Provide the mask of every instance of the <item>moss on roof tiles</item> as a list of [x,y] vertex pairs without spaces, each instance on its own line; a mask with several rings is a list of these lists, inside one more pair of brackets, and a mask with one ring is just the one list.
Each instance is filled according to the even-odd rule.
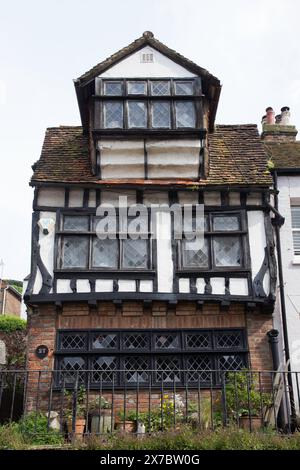
[[[267,168],[268,155],[264,146],[261,141],[256,125],[250,124],[248,125],[219,125],[215,127],[215,132],[209,135],[208,143],[209,159],[209,173],[206,179],[199,180],[198,184],[202,186],[213,185],[271,185],[271,178]],[[82,134],[82,127],[62,126],[61,127],[47,128],[40,158],[34,166],[34,173],[31,180],[32,184],[44,182],[87,183],[102,183],[92,173],[89,159],[88,138]]]
[[300,141],[296,141],[294,142],[266,142],[264,145],[269,157],[273,161],[275,169],[287,169],[300,168]]

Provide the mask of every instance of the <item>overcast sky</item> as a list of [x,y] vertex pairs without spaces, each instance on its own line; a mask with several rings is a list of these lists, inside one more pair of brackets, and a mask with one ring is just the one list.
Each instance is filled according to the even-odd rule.
[[300,130],[300,35],[299,30],[300,0],[292,0],[146,0],[25,0],[0,0],[0,154],[1,158],[0,183],[1,230],[0,235],[0,256],[5,262],[4,277],[22,279],[29,273],[30,263],[31,208],[33,192],[28,185],[32,165],[39,157],[45,128],[49,126],[81,124],[72,80],[111,54],[130,43],[146,30],[151,30],[158,39],[216,75],[223,85],[217,117],[217,123],[259,123],[266,107],[273,106],[277,114],[285,104],[291,107],[292,121]]

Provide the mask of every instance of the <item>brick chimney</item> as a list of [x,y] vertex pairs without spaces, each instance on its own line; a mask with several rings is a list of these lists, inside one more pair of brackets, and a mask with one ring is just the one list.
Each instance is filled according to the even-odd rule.
[[281,142],[292,142],[296,140],[297,130],[295,126],[289,124],[290,116],[290,108],[286,106],[281,109],[281,114],[275,115],[273,108],[269,107],[266,110],[266,115],[263,116],[262,121],[262,132],[261,136],[262,140],[266,141]]

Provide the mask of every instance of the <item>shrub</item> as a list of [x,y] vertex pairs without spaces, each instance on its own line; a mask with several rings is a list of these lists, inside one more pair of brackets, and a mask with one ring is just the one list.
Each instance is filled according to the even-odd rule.
[[20,318],[8,315],[2,315],[4,316],[0,316],[0,331],[4,332],[9,333],[13,332],[17,330],[25,330],[27,325],[26,321]]
[[27,444],[61,445],[64,441],[63,437],[60,432],[48,427],[48,420],[47,416],[41,413],[29,413],[17,423],[19,433],[23,436],[24,439]]

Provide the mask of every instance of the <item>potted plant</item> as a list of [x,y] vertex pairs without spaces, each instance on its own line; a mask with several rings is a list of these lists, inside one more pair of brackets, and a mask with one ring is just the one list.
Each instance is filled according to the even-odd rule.
[[97,434],[108,433],[112,432],[113,426],[112,427],[113,421],[111,405],[103,396],[101,396],[92,401],[89,406],[89,415],[91,419],[91,432]]
[[[66,408],[65,412],[66,422],[69,434],[73,434],[73,430],[74,432],[74,436],[82,440],[86,425],[86,392],[84,387],[80,386],[77,392],[68,390],[65,392],[65,396],[69,401],[70,407]],[[74,395],[76,392],[76,402]],[[73,422],[74,423],[74,431],[73,429]]]
[[116,430],[127,433],[132,433],[136,431],[137,427],[137,415],[135,411],[128,411],[125,415],[124,412],[120,412],[116,420],[115,425]]
[[227,410],[229,418],[237,422],[241,428],[248,429],[251,427],[253,429],[260,429],[264,424],[264,418],[266,411],[272,402],[270,394],[261,391],[258,382],[258,377],[256,373],[246,370],[242,370],[239,372],[231,372],[226,375],[226,382],[225,389]]

